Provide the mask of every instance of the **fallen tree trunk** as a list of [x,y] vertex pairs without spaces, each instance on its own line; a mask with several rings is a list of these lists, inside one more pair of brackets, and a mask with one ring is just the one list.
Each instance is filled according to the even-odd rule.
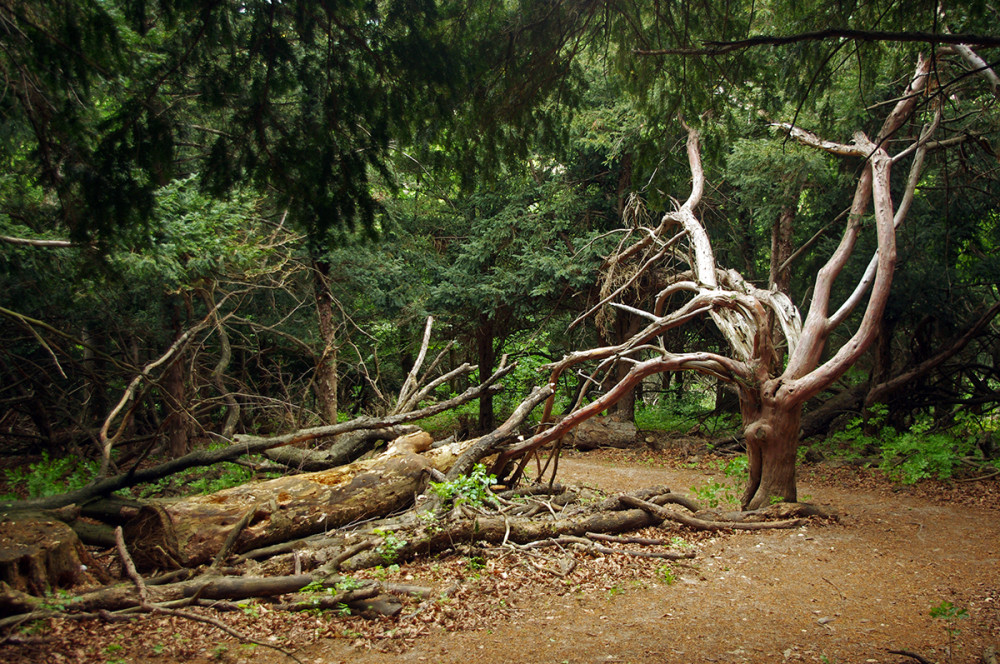
[[419,454],[429,448],[432,441],[428,434],[421,432],[396,440],[385,453],[376,458],[329,470],[251,483],[207,495],[153,503],[145,507],[125,527],[124,534],[133,558],[140,567],[178,568],[203,564],[222,554],[237,553],[322,532],[351,523],[388,514],[408,506],[422,487],[430,468],[444,473],[474,440],[457,443]]
[[379,441],[392,440],[405,435],[419,431],[419,427],[411,425],[398,426],[354,431],[336,436],[327,449],[303,449],[298,447],[286,446],[269,449],[264,452],[264,456],[274,462],[302,472],[313,472],[333,468],[351,463],[375,447]]
[[583,422],[567,434],[563,440],[563,444],[583,451],[606,447],[619,448],[627,448],[635,446],[638,434],[638,430],[634,422],[624,421],[618,421],[598,416]]
[[390,427],[418,420],[453,408],[484,395],[498,392],[503,388],[497,383],[516,366],[512,364],[501,368],[480,385],[472,387],[454,398],[417,410],[378,418],[362,417],[346,422],[310,428],[272,437],[240,435],[235,438],[233,445],[219,449],[202,449],[153,467],[133,470],[97,481],[85,487],[54,496],[0,504],[0,512],[11,510],[32,510],[51,509],[73,504],[81,505],[96,498],[106,496],[121,489],[157,480],[193,467],[206,466],[235,459],[248,454],[257,454],[275,448],[337,435],[357,430]]

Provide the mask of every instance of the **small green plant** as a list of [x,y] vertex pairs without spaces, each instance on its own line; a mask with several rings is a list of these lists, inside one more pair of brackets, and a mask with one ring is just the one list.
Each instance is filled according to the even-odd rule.
[[668,564],[662,564],[657,569],[657,575],[665,584],[670,585],[676,582],[676,575],[672,567]]
[[[327,585],[321,581],[313,581],[300,589],[299,592],[306,595],[311,595],[310,603],[314,606],[318,607],[322,602],[322,595],[332,595],[357,589],[363,586],[364,583],[351,577],[343,577],[332,586]],[[341,607],[338,604],[337,612],[344,615],[341,611]],[[310,609],[310,611],[314,611],[321,612],[316,609]]]
[[958,621],[969,617],[968,611],[964,608],[955,606],[951,601],[942,601],[941,603],[931,608],[930,613],[931,617],[940,620],[944,623],[944,629],[948,637],[948,655],[949,661],[951,660],[952,648],[956,636],[962,631],[957,628]]
[[[337,592],[347,592],[358,589],[364,586],[363,582],[350,576],[344,577],[335,583],[334,587]],[[398,570],[398,566],[394,567]]]
[[57,589],[54,593],[49,593],[41,604],[42,607],[51,610],[60,611],[65,611],[70,604],[77,601],[78,597],[66,590],[62,589]]
[[730,502],[726,496],[727,486],[715,480],[711,480],[702,486],[692,488],[692,491],[702,504],[709,508],[714,508],[719,507],[720,502]]
[[497,505],[496,500],[491,491],[491,487],[496,481],[496,475],[488,475],[484,464],[476,464],[470,474],[461,476],[448,482],[430,482],[430,489],[445,502],[450,502],[457,505],[462,503],[477,507],[487,504]]
[[471,571],[476,571],[484,569],[486,566],[486,559],[482,556],[477,555],[469,556],[466,562],[466,567]]
[[336,607],[335,611],[339,616],[344,617],[351,615],[351,609],[349,605],[345,603],[338,603]]
[[258,618],[260,615],[260,606],[255,602],[241,602],[236,605],[247,616],[253,618]]
[[392,564],[397,560],[401,551],[408,543],[406,539],[399,536],[394,532],[376,528],[372,532],[376,535],[382,537],[382,543],[377,546],[375,550],[387,564]]
[[726,481],[722,482],[712,479],[703,486],[692,488],[692,492],[706,507],[713,508],[724,506],[739,506],[741,487],[747,480],[749,471],[749,463],[747,457],[741,455],[733,458],[727,462],[720,460],[715,462],[714,467],[725,475]]
[[392,564],[385,567],[379,565],[374,568],[374,576],[379,580],[384,581],[390,576],[400,572],[400,566],[397,564]]

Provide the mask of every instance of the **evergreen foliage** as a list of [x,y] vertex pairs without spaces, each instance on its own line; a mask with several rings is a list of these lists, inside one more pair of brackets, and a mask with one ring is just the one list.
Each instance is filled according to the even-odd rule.
[[[810,277],[834,250],[861,162],[834,161],[786,142],[768,124],[791,120],[839,141],[858,130],[870,131],[918,51],[929,53],[933,44],[899,39],[814,38],[708,53],[715,43],[765,36],[789,37],[834,28],[888,33],[991,34],[992,10],[985,4],[865,0],[821,5],[786,2],[663,3],[580,0],[492,2],[361,0],[338,2],[80,0],[76,2],[0,0],[0,308],[0,444],[33,456],[69,448],[87,457],[100,426],[133,377],[190,329],[198,329],[175,363],[181,377],[171,388],[162,374],[138,394],[124,459],[141,458],[145,441],[163,436],[179,413],[198,439],[221,435],[227,415],[238,412],[237,431],[274,432],[316,421],[316,367],[335,341],[341,403],[354,413],[383,411],[409,371],[426,315],[438,319],[431,355],[456,338],[437,371],[470,361],[486,375],[504,353],[520,363],[496,409],[509,409],[538,379],[543,364],[609,333],[588,322],[568,332],[566,324],[598,301],[603,260],[621,238],[624,205],[634,193],[651,219],[671,208],[690,181],[678,115],[702,129],[710,183],[703,211],[719,264],[737,268],[757,286],[767,286],[773,224],[784,208],[794,210],[793,247],[807,249],[790,262],[792,299],[806,306]],[[941,98],[949,109],[948,134],[964,142],[931,155],[908,221],[897,233],[899,260],[879,353],[863,360],[849,378],[855,384],[875,382],[933,355],[997,298],[1000,276],[997,105],[989,84],[954,52],[944,54],[916,120],[926,120]],[[991,454],[958,435],[970,417],[992,431],[1000,389],[1000,355],[995,322],[962,353],[889,401],[878,456],[904,479],[952,474],[963,456],[989,463]],[[339,328],[331,340],[317,326],[314,267],[326,265]],[[842,302],[867,263],[875,240],[862,233],[860,251],[836,286]],[[672,348],[717,348],[722,339],[707,327],[665,341]],[[686,408],[640,409],[651,421],[676,422]],[[574,379],[559,386],[562,403],[585,388]],[[438,397],[462,389],[457,382],[440,387]]]

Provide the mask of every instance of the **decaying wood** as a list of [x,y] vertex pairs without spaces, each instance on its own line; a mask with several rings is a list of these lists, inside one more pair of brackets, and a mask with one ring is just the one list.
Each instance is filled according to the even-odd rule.
[[407,434],[418,432],[420,428],[411,424],[354,431],[336,436],[328,446],[317,449],[304,449],[299,447],[285,446],[266,450],[263,455],[270,460],[298,471],[313,472],[341,466],[353,462],[370,450],[380,441],[390,441]]
[[582,450],[588,450],[605,447],[620,448],[626,448],[634,446],[637,440],[638,430],[633,422],[621,421],[600,417],[594,417],[582,423],[567,434],[563,441],[563,445]]
[[428,434],[422,432],[398,439],[380,457],[329,470],[250,483],[208,495],[151,503],[126,525],[125,534],[135,561],[142,567],[173,568],[197,565],[215,558],[232,529],[249,513],[253,514],[237,537],[231,551],[238,553],[333,529],[353,522],[386,515],[409,505],[422,488],[427,469],[448,470],[462,451],[475,441],[468,441],[427,451],[432,441]]
[[72,529],[61,521],[20,520],[0,522],[0,581],[12,589],[40,595],[58,588],[68,588],[85,583],[93,584],[98,579],[94,576],[100,569]]

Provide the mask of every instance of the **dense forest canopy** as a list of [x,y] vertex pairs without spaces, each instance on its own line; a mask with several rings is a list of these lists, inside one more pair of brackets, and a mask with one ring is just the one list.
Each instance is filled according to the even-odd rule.
[[[856,247],[828,287],[831,310],[857,299],[817,340],[813,364],[839,356],[866,325],[865,350],[811,397],[786,436],[825,434],[859,417],[868,429],[953,431],[952,456],[992,460],[1000,379],[997,141],[996,9],[982,2],[706,3],[561,1],[151,2],[0,2],[3,173],[0,177],[0,437],[9,454],[74,454],[89,463],[80,483],[153,457],[172,458],[243,435],[277,434],[359,416],[392,414],[422,345],[425,318],[434,316],[432,376],[449,375],[422,402],[443,401],[516,360],[499,396],[486,390],[466,427],[489,433],[546,377],[536,369],[585,348],[621,348],[646,326],[656,298],[677,274],[698,269],[687,250],[643,253],[632,245],[680,206],[698,179],[689,156],[696,133],[704,189],[693,212],[711,243],[713,265],[807,313],[816,296],[816,276],[851,232]],[[560,374],[546,417],[555,420],[589,403],[624,421],[649,408],[727,408],[727,388],[747,384],[733,372],[684,363],[647,375],[604,407],[599,395],[659,352],[728,354],[733,344],[714,318],[668,328],[610,368],[598,358]],[[887,256],[870,209],[850,210],[871,155],[839,156],[794,139],[793,124],[842,147],[861,131],[898,163],[887,193],[895,206],[913,189],[895,234],[891,286],[867,321],[865,292],[853,297],[873,255]],[[798,361],[786,332],[776,332],[765,379],[776,380]],[[906,115],[881,135],[888,113],[910,94]],[[904,93],[919,57],[928,65],[916,92]],[[921,154],[912,187],[905,175]]]

